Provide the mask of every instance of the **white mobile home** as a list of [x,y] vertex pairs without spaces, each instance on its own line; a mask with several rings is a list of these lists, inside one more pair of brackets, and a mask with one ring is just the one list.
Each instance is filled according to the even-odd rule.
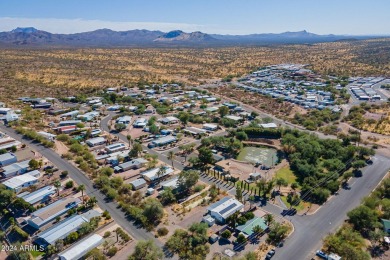
[[17,176],[10,179],[1,183],[3,184],[9,189],[14,191],[17,193],[23,189],[35,184],[39,181],[38,180],[37,178],[33,176],[28,174],[24,174],[24,175]]
[[225,223],[226,219],[230,216],[244,208],[243,204],[235,199],[230,197],[226,197],[211,205],[207,208],[209,213],[212,217],[216,219],[217,222],[221,223]]

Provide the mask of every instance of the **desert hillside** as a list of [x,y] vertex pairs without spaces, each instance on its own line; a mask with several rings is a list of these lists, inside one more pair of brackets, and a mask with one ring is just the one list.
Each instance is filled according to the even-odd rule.
[[93,90],[108,86],[116,86],[175,81],[196,85],[210,80],[223,78],[229,75],[242,75],[261,66],[286,62],[310,64],[312,69],[320,73],[331,75],[381,75],[390,76],[390,39],[359,41],[346,41],[308,45],[285,45],[265,47],[194,48],[150,48],[96,49],[89,48],[79,49],[2,49],[0,57],[0,92],[5,93],[1,100],[7,97],[39,95],[43,93],[54,96],[62,93],[73,94],[77,91],[84,91]]

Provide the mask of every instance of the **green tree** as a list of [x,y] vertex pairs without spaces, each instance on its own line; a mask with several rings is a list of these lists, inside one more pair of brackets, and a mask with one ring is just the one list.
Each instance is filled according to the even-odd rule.
[[132,158],[137,158],[139,156],[143,149],[142,148],[141,144],[140,144],[136,142],[135,142],[133,146],[132,147],[132,148],[129,153],[129,156]]
[[113,257],[117,252],[118,251],[117,247],[113,246],[115,247],[110,247],[107,252],[107,254],[109,257]]
[[172,188],[165,188],[163,192],[161,193],[160,197],[162,204],[167,205],[176,201],[176,198],[174,194],[173,193]]
[[86,189],[85,185],[83,184],[82,184],[78,186],[77,190],[82,193],[82,197],[83,205],[85,203],[84,198],[84,192]]
[[238,140],[243,141],[248,140],[248,135],[244,132],[236,132],[236,135],[235,135]]
[[247,253],[246,253],[243,260],[256,260],[258,259],[256,253],[254,252],[249,252]]
[[366,162],[363,160],[359,160],[355,161],[351,164],[352,168],[356,171],[366,166]]
[[118,132],[120,132],[126,129],[126,125],[121,123],[117,123],[116,125],[115,123],[115,130]]
[[202,147],[197,151],[199,152],[199,156],[198,156],[200,164],[204,167],[209,164],[212,164],[214,162],[213,155],[212,151],[208,148],[204,147]]
[[383,239],[387,234],[382,230],[373,230],[375,231],[370,231],[369,234],[369,238],[372,243],[372,244],[374,247],[378,246],[378,242],[382,241],[380,240]]
[[67,183],[66,181],[65,188],[68,189],[73,188],[74,184],[75,183],[71,180],[70,179]]
[[33,159],[31,160],[30,160],[28,164],[31,169],[35,170],[39,168],[39,162],[37,160]]
[[349,218],[349,222],[353,224],[355,229],[363,233],[368,233],[368,231],[373,230],[377,225],[378,217],[377,212],[364,205],[362,205],[358,207],[347,213],[347,215]]
[[298,195],[296,194],[289,193],[287,197],[287,201],[290,205],[290,210],[293,206],[297,206],[295,205],[300,202],[300,199]]
[[235,197],[238,201],[242,201],[243,197],[243,193],[242,190],[240,186],[237,186],[236,189],[236,193]]
[[226,106],[221,106],[220,108],[219,106],[218,112],[221,118],[222,118],[228,114],[229,112],[229,108]]
[[189,113],[185,112],[180,112],[178,116],[179,119],[184,126],[186,126],[190,118],[190,117]]
[[236,242],[240,244],[245,242],[246,241],[246,237],[241,233],[237,236]]
[[299,186],[300,185],[296,182],[295,182],[291,184],[291,188],[295,193],[296,190]]
[[57,181],[54,182],[54,187],[56,188],[57,192],[57,196],[59,196],[59,191],[61,186],[61,182],[57,180]]
[[190,171],[182,171],[179,175],[177,183],[178,185],[178,190],[181,192],[185,192],[192,188],[198,181],[199,179],[199,175],[197,171],[193,170],[188,170]]
[[283,240],[286,236],[288,231],[288,227],[279,223],[276,222],[271,225],[269,234],[268,235],[267,242],[274,244],[276,244]]
[[158,128],[155,124],[151,124],[153,125],[149,126],[149,132],[152,134],[158,134],[159,132],[159,126]]
[[126,137],[128,141],[129,146],[130,148],[132,143],[132,139],[131,135],[127,135]]
[[263,232],[264,230],[258,225],[256,226],[254,226],[252,230],[253,232],[259,234]]
[[276,184],[278,187],[279,192],[281,188],[281,186],[285,187],[289,184],[288,183],[284,178],[277,178],[276,180]]
[[327,201],[327,199],[330,195],[330,191],[328,189],[324,188],[321,188],[319,187],[313,190],[312,197],[313,201],[319,204],[322,204]]
[[95,248],[93,249],[89,252],[87,253],[85,257],[89,259],[90,258],[94,260],[106,260],[106,258],[98,248]]
[[350,178],[354,175],[353,174],[351,171],[348,171],[344,173],[342,177],[344,183],[346,183],[349,179]]
[[153,198],[149,198],[145,200],[143,204],[143,212],[142,214],[146,217],[150,224],[151,223],[155,224],[157,223],[161,220],[164,214],[164,210],[162,205],[157,199]]
[[11,147],[11,152],[15,153],[17,151],[17,147],[15,145]]
[[65,240],[67,244],[70,244],[78,240],[79,236],[80,235],[76,232],[71,232],[66,238]]
[[100,174],[101,174],[105,175],[109,177],[112,176],[113,172],[114,174],[114,170],[110,167],[102,167],[100,170]]
[[273,215],[269,213],[264,216],[265,223],[269,226],[273,223],[274,219]]
[[179,255],[180,259],[205,259],[209,251],[209,247],[207,244],[207,230],[208,226],[204,223],[195,223],[190,226],[188,231],[180,229],[175,230],[174,234],[169,238],[165,245],[171,252]]
[[222,232],[221,237],[227,239],[229,239],[231,236],[231,232],[228,230],[224,230],[226,231]]
[[163,259],[163,253],[161,249],[155,245],[153,241],[151,240],[144,241],[140,240],[142,241],[138,241],[135,247],[133,254],[129,256],[128,260],[156,260]]
[[174,152],[175,151],[169,151],[167,157],[169,161],[170,159],[172,166],[173,170],[174,168],[174,160],[176,156]]

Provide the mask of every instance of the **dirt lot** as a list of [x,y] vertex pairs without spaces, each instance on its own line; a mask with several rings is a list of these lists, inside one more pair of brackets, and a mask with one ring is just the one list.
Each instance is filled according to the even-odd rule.
[[296,105],[286,102],[279,102],[275,99],[258,94],[250,92],[246,92],[243,90],[227,86],[216,88],[211,90],[220,96],[234,98],[234,100],[238,101],[251,106],[262,111],[280,118],[292,118],[298,112],[301,114],[306,114],[306,110]]
[[[21,149],[17,151],[14,153],[17,158],[18,161],[22,161],[34,158],[35,156],[34,152],[31,150],[27,148],[23,149]],[[37,155],[38,157],[38,154]]]

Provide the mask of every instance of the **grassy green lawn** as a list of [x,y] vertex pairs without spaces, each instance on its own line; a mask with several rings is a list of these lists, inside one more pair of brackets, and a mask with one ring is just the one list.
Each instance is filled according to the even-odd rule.
[[30,251],[30,252],[34,259],[38,258],[39,256],[43,256],[45,252],[41,251]]
[[[307,204],[301,201],[299,205],[294,207],[292,208],[294,208],[298,211],[304,210],[307,206],[304,204]],[[280,196],[281,199],[285,205],[289,208],[290,208],[290,204],[287,201],[287,196]]]
[[286,166],[286,167],[279,169],[276,173],[276,178],[282,178],[286,180],[289,184],[296,182],[297,177],[294,175],[289,166]]

